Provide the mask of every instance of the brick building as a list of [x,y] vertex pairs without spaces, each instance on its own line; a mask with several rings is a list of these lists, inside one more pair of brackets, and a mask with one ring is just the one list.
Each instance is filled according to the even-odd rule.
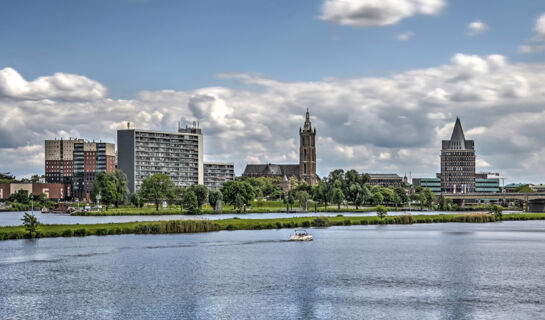
[[98,142],[87,142],[82,139],[73,139],[65,140],[62,139],[58,140],[45,140],[45,179],[47,183],[61,183],[67,186],[64,194],[66,198],[72,198],[85,199],[90,193],[97,173],[115,171],[116,163],[115,145],[110,143]]
[[457,118],[452,135],[450,140],[442,140],[441,161],[441,192],[475,192],[475,164],[476,160],[474,142],[473,140],[466,140],[464,134],[459,117]]

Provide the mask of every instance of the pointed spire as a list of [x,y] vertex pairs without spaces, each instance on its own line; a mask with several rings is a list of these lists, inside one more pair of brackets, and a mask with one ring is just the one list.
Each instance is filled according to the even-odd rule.
[[312,131],[312,125],[311,127],[310,117],[309,108],[307,108],[306,115],[306,119],[304,125],[303,131],[310,132],[308,131]]
[[463,131],[459,117],[457,117],[456,121],[450,141],[457,141],[464,142],[465,140],[464,132]]

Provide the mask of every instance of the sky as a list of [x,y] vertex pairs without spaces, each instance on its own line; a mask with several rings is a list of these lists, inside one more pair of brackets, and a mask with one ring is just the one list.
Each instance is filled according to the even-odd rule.
[[10,172],[20,177],[44,173],[44,139],[77,137],[116,143],[116,131],[130,120],[137,128],[176,131],[178,121],[199,121],[205,137],[205,161],[232,161],[239,176],[247,163],[298,163],[298,129],[303,125],[305,109],[310,108],[312,124],[317,130],[318,175],[324,176],[336,167],[374,173],[395,173],[415,177],[433,177],[439,170],[440,140],[449,139],[456,117],[460,117],[467,139],[475,140],[478,172],[500,172],[507,182],[545,183],[545,1],[471,0],[206,0],[194,1],[132,0],[0,1],[0,172]]

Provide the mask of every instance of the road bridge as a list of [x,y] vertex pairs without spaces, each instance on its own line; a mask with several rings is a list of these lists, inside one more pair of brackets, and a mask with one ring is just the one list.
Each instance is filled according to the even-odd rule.
[[504,202],[508,201],[517,200],[524,202],[526,206],[528,212],[545,212],[545,192],[524,193],[508,192],[504,192],[500,193],[441,193],[442,196],[446,198],[450,198],[454,200],[458,200],[463,207],[465,200],[498,200]]

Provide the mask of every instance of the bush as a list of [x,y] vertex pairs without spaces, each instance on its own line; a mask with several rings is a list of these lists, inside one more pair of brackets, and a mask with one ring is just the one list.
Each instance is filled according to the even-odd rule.
[[396,224],[413,224],[414,222],[412,215],[400,215],[402,216],[397,216],[394,218]]
[[273,225],[270,223],[266,225],[266,229],[273,229]]
[[368,225],[369,223],[370,222],[366,219],[362,220],[360,222],[361,225]]
[[344,220],[343,223],[343,224],[347,226],[352,225],[351,221],[347,219],[348,220]]
[[301,224],[302,227],[307,228],[311,226],[309,225],[311,225],[309,221],[303,221]]
[[276,224],[276,228],[280,229],[281,227],[282,229],[282,223],[281,223],[277,221],[275,224]]
[[329,219],[325,217],[321,216],[316,218],[311,222],[312,226],[317,227],[326,227],[330,225]]
[[68,229],[69,230],[65,230],[61,235],[64,237],[72,237],[73,235],[73,234],[72,230]]
[[235,230],[235,228],[232,224],[228,224],[230,225],[227,225],[226,230]]
[[98,236],[103,236],[108,234],[108,230],[103,228],[99,229],[97,229],[95,233]]
[[79,237],[86,236],[88,234],[86,229],[85,228],[82,228],[75,230],[73,234],[75,236],[81,236]]

